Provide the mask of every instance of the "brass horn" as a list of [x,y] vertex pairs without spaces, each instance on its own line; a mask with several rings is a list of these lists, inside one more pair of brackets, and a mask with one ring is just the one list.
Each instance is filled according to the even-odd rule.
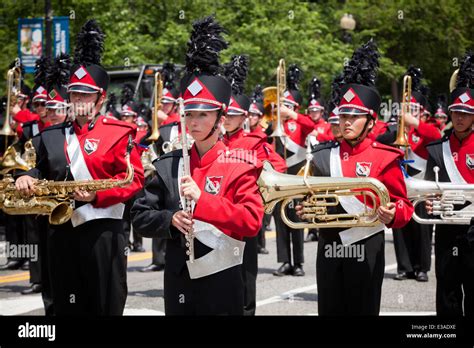
[[457,79],[459,71],[459,69],[456,69],[453,73],[451,77],[449,83],[449,87],[451,93],[456,87]]
[[[282,202],[281,209],[281,217],[285,224],[294,229],[313,228],[347,228],[360,226],[367,227],[375,226],[379,223],[376,211],[379,206],[386,206],[390,200],[387,188],[379,181],[373,178],[311,177],[283,174],[276,172],[269,162],[265,161],[262,172],[258,180],[258,184],[265,206],[265,213],[271,213],[279,202]],[[327,208],[336,207],[340,204],[340,198],[350,196],[363,196],[365,204],[365,211],[355,214],[330,214]],[[294,199],[302,199],[303,211],[302,219],[310,222],[293,222],[286,216],[286,208]],[[373,208],[368,207],[368,203]]]
[[154,76],[155,80],[154,89],[154,107],[152,117],[152,130],[151,134],[147,139],[147,141],[153,143],[157,141],[160,135],[159,131],[158,116],[158,112],[161,108],[161,102],[163,87],[163,83],[160,72],[156,72]]
[[405,75],[403,81],[402,101],[401,108],[401,112],[398,118],[397,129],[397,134],[396,139],[393,145],[400,147],[405,147],[410,146],[406,136],[404,115],[410,112],[410,106],[412,87],[412,77],[409,75]]

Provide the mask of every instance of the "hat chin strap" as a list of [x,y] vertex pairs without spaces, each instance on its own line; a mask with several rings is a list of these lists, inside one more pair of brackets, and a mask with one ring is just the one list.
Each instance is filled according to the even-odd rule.
[[223,113],[224,107],[223,105],[221,108],[222,109],[219,109],[217,117],[213,127],[212,128],[208,135],[203,139],[204,141],[211,137],[218,128],[218,125]]
[[365,136],[363,136],[367,129],[370,121],[373,118],[368,115],[366,116],[368,116],[362,130],[356,138],[355,136],[355,139],[348,140],[349,143],[353,146],[357,145],[359,143],[365,139],[372,128],[370,128]]

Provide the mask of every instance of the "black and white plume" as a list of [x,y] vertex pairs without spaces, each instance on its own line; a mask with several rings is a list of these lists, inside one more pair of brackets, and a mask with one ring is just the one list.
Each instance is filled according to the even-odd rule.
[[122,88],[120,100],[121,105],[123,106],[129,102],[133,101],[134,95],[134,87],[130,84],[124,84]]
[[43,88],[46,84],[47,74],[51,64],[50,60],[47,57],[43,56],[38,59],[37,59],[35,63],[34,74],[34,82],[36,86],[43,86]]
[[309,100],[318,100],[320,97],[321,82],[317,77],[313,77],[309,85]]
[[417,91],[423,94],[421,81],[423,77],[423,74],[421,68],[410,65],[405,75],[409,75],[412,79],[412,83],[411,87],[412,91]]
[[232,89],[232,93],[235,95],[240,95],[244,94],[245,81],[247,77],[249,65],[249,60],[248,56],[244,55],[233,55],[230,62],[224,65],[224,75],[228,81],[231,85]]
[[161,72],[163,83],[163,87],[169,89],[167,90],[171,90],[175,88],[175,81],[177,76],[175,64],[169,62],[165,62],[162,67],[162,72]]
[[457,78],[456,85],[457,88],[461,87],[474,88],[474,59],[472,51],[467,51],[461,62]]
[[379,61],[380,55],[376,44],[371,38],[367,43],[355,50],[351,59],[344,68],[343,73],[344,84],[358,84],[370,87],[375,87],[375,83],[377,76],[377,70],[379,66]]
[[263,93],[263,89],[261,85],[259,84],[255,86],[253,93],[251,97],[252,102],[261,103],[263,103],[264,96]]
[[193,28],[190,39],[187,44],[188,46],[185,60],[186,72],[190,74],[195,73],[205,73],[211,75],[218,75],[220,66],[219,63],[220,52],[228,47],[228,43],[224,39],[222,35],[226,31],[218,22],[217,23],[212,15],[193,22]]
[[301,80],[303,76],[301,69],[295,64],[293,64],[289,66],[286,78],[287,88],[289,90],[299,90],[299,83]]
[[46,75],[46,79],[45,83],[47,90],[56,85],[61,86],[66,86],[69,82],[70,72],[72,63],[69,54],[62,53],[53,59],[50,63],[47,68]]
[[104,42],[105,36],[97,22],[93,18],[84,24],[77,36],[77,40],[74,55],[74,64],[81,64],[86,65],[93,64],[100,65],[102,55],[104,48]]

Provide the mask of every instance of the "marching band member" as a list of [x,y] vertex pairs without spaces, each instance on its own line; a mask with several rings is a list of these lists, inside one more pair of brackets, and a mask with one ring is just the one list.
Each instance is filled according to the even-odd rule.
[[442,132],[443,132],[447,124],[448,120],[448,114],[446,106],[446,100],[445,95],[438,95],[437,104],[437,108],[436,110],[433,118],[431,118],[431,122]]
[[[448,109],[452,120],[453,132],[427,146],[429,155],[425,179],[433,181],[435,177],[434,166],[439,168],[439,181],[457,184],[474,184],[474,135],[472,129],[474,122],[474,58],[471,53],[467,53],[461,63],[455,88],[451,93],[451,104]],[[473,248],[469,247],[468,232],[469,226],[461,225],[438,224],[435,231],[435,266],[437,282],[436,291],[436,307],[437,315],[448,316],[474,316]],[[427,207],[428,211],[432,212],[432,202],[428,202]],[[456,211],[464,207],[455,205]]]
[[[163,144],[176,142],[179,138],[180,131],[179,122],[180,120],[177,111],[178,106],[177,99],[179,96],[179,90],[175,87],[176,69],[174,63],[164,62],[161,72],[161,76],[163,81],[163,86],[161,102],[162,107],[158,111],[159,133],[159,137],[155,144],[150,145],[157,155],[164,154]],[[163,271],[165,262],[166,238],[152,238],[152,262],[148,265],[140,269],[141,272],[148,272]]]
[[178,108],[177,99],[179,96],[179,90],[175,87],[176,71],[176,66],[172,63],[167,62],[163,64],[162,70],[163,88],[161,101],[162,109],[158,111],[158,118],[160,122],[160,126],[164,126],[175,122],[179,122],[179,115],[177,111]]
[[309,117],[313,120],[314,124],[314,131],[310,134],[308,138],[312,145],[315,145],[320,142],[322,138],[326,139],[331,137],[330,130],[330,126],[323,117],[325,109],[322,101],[320,98],[320,93],[321,83],[316,77],[312,77],[314,78],[310,81],[309,90],[309,100],[308,111]]
[[[409,145],[407,152],[408,156],[407,171],[408,175],[421,178],[425,175],[426,163],[428,157],[428,153],[426,149],[427,144],[442,137],[439,131],[433,124],[421,120],[421,115],[426,107],[428,102],[426,97],[423,93],[423,87],[421,83],[422,73],[421,69],[410,66],[406,74],[412,76],[412,92],[410,104],[410,113],[405,115],[405,121],[407,138]],[[432,226],[419,224],[412,220],[404,228],[393,230],[394,245],[397,261],[397,274],[394,279],[396,280],[415,279],[418,281],[428,281],[428,275],[431,265],[431,252]],[[384,136],[378,138],[388,145],[392,144],[395,140],[397,132],[397,125],[392,125]],[[417,206],[417,214],[422,215],[426,214],[423,205]]]
[[[231,97],[231,86],[225,78],[219,75],[219,52],[228,46],[221,36],[224,29],[209,16],[194,23],[186,57],[186,73],[181,82],[180,90],[183,99],[186,124],[195,141],[190,151],[190,158],[184,157],[184,150],[173,151],[162,156],[154,162],[157,172],[154,178],[145,188],[145,196],[137,201],[132,209],[133,225],[143,236],[167,238],[164,286],[165,311],[167,315],[243,315],[244,287],[242,279],[243,238],[256,236],[260,227],[263,215],[263,205],[256,183],[260,170],[252,162],[240,157],[237,151],[227,150],[223,142],[219,140],[219,131],[225,120],[225,113]],[[194,260],[187,257],[185,240],[189,238],[187,245],[195,251],[188,250],[190,258],[194,253]],[[187,174],[186,159],[190,159],[190,170]],[[190,203],[192,212],[186,211]]]
[[263,97],[263,93],[261,85],[257,85],[254,90],[251,100],[251,104],[249,108],[248,114],[250,133],[262,134],[266,136],[265,129],[260,123],[261,120],[264,115]]
[[[114,188],[98,192],[76,191],[74,195],[75,205],[71,220],[61,225],[52,226],[50,253],[52,259],[51,280],[55,315],[122,315],[127,295],[125,241],[122,225],[124,203],[143,187],[143,171],[137,149],[133,148],[129,157],[135,172],[132,184],[127,187]],[[100,115],[100,110],[105,101],[109,78],[107,72],[100,65],[104,34],[93,19],[86,23],[78,34],[74,62],[68,87],[74,121],[46,128],[42,133],[37,151],[37,166],[16,179],[16,188],[24,194],[34,193],[36,179],[42,178],[58,181],[73,180],[118,179],[125,177],[127,165],[125,155],[130,137],[135,137],[136,127]]]
[[[413,207],[407,198],[404,180],[398,161],[404,156],[400,150],[375,142],[368,137],[380,108],[381,98],[374,85],[375,73],[378,63],[378,52],[374,42],[370,40],[367,44],[356,50],[351,60],[344,70],[344,77],[341,92],[342,96],[338,107],[341,131],[344,139],[340,144],[334,142],[318,145],[313,152],[314,172],[316,176],[333,177],[372,177],[381,181],[389,190],[391,202],[385,207],[381,206],[376,211],[381,224],[371,228],[355,227],[348,230],[320,229],[316,268],[317,278],[319,315],[378,315],[380,307],[382,282],[384,274],[384,225],[391,227],[401,227],[407,223],[413,213]],[[336,248],[351,244],[359,245],[364,254],[360,257],[341,257],[336,255]],[[354,213],[364,210],[363,202],[354,197],[350,200],[341,200],[341,205],[346,212]],[[297,212],[301,215],[301,205],[297,205]]]
[[[276,152],[282,157],[286,159],[287,171],[290,174],[296,174],[302,166],[306,158],[306,138],[314,129],[314,122],[307,116],[297,112],[302,102],[302,97],[298,88],[301,72],[299,68],[295,65],[291,65],[288,70],[287,77],[287,82],[288,88],[284,93],[283,105],[281,106],[280,113],[283,122],[283,127],[287,136],[282,139],[276,137]],[[304,276],[304,272],[303,268],[304,258],[303,241],[304,243],[304,231],[301,229],[296,230],[290,228],[282,221],[280,213],[280,202],[275,208],[273,216],[275,220],[277,239],[277,260],[283,264],[273,274],[277,276],[291,275],[298,276]],[[294,209],[288,209],[289,217],[295,217]],[[293,264],[290,256],[293,252]],[[269,127],[270,132],[273,127]]]

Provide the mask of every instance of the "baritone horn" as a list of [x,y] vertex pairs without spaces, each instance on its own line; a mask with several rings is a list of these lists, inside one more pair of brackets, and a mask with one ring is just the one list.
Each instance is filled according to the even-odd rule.
[[[430,181],[418,179],[410,177],[405,180],[407,189],[407,195],[415,208],[420,204],[424,203],[428,200],[433,201],[433,210],[432,215],[437,218],[426,218],[420,217],[414,210],[413,219],[420,224],[440,224],[469,225],[474,215],[474,185],[470,184],[455,184],[447,182],[440,183],[438,180],[439,167],[434,167],[435,177],[435,181]],[[456,210],[455,205],[464,206]]]
[[[369,227],[378,225],[379,221],[376,212],[379,206],[386,206],[390,200],[387,188],[379,181],[373,178],[312,177],[283,174],[276,172],[269,162],[265,161],[262,173],[258,180],[259,189],[265,205],[265,213],[271,213],[277,204],[281,201],[281,216],[284,223],[291,228],[295,229],[314,228],[336,228]],[[327,209],[339,206],[341,197],[357,196],[362,197],[365,204],[365,210],[356,214],[331,214]],[[301,218],[310,222],[299,222],[291,221],[286,214],[286,208],[294,199],[302,199],[301,204],[303,208]]]

